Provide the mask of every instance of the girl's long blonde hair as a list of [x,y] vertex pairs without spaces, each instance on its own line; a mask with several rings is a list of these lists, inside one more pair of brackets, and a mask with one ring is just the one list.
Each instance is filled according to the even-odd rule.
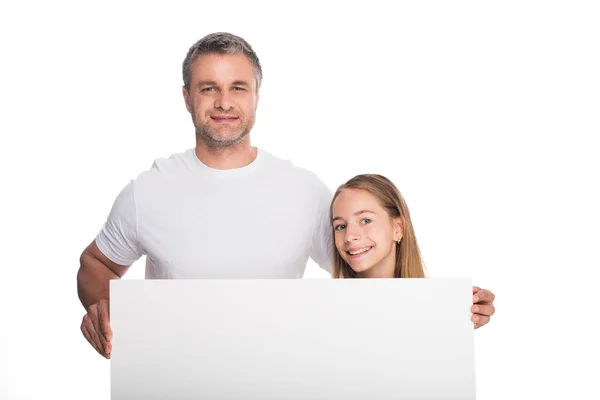
[[[408,208],[403,197],[397,188],[390,180],[383,176],[375,174],[362,174],[354,177],[339,187],[334,196],[330,206],[330,223],[333,224],[333,203],[343,189],[363,189],[375,196],[391,218],[400,217],[403,230],[403,235],[400,245],[396,245],[396,252],[395,256],[396,262],[394,278],[425,278],[425,269],[414,232]],[[335,245],[335,239],[333,245],[333,269],[332,274],[333,278],[355,278],[356,274],[340,255]],[[332,231],[335,236],[332,225]]]

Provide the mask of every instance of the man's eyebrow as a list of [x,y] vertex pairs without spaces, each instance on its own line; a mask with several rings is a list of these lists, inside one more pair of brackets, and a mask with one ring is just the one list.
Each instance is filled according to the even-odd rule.
[[[370,213],[375,214],[374,212],[366,209],[362,209],[364,210],[360,210],[354,213],[353,212],[353,216],[357,216],[364,213]],[[332,219],[332,222],[342,218],[338,216],[337,216]]]
[[246,81],[241,80],[237,80],[233,82],[232,85],[237,86],[250,86],[248,82]]
[[214,81],[200,81],[197,85],[198,87],[205,86],[210,86],[218,84]]

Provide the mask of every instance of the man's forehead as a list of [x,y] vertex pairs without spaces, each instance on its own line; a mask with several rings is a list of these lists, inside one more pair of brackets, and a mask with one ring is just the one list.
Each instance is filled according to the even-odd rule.
[[211,54],[206,54],[198,57],[194,62],[192,69],[192,76],[194,81],[211,81],[217,83],[221,83],[226,82],[230,83],[235,81],[242,82],[246,82],[252,85],[255,78],[255,70],[253,65],[248,58],[248,57],[242,54],[231,55]]
[[254,67],[248,57],[242,54],[236,54],[232,55],[228,54],[205,54],[200,56],[193,62],[193,69],[197,71],[235,70],[239,72],[248,72],[252,74],[254,73]]

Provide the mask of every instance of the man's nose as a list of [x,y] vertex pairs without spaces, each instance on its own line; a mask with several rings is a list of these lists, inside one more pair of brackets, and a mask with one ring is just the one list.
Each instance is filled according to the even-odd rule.
[[232,103],[230,99],[231,94],[229,92],[225,91],[221,91],[218,95],[215,100],[215,108],[221,109],[225,111],[229,111],[232,107]]

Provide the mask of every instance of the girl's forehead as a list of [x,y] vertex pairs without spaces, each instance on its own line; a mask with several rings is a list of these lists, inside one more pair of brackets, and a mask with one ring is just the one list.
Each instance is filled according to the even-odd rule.
[[358,210],[365,210],[365,209],[377,212],[382,209],[377,198],[365,189],[343,189],[334,201],[333,208],[334,211],[345,212],[349,212],[351,213]]

